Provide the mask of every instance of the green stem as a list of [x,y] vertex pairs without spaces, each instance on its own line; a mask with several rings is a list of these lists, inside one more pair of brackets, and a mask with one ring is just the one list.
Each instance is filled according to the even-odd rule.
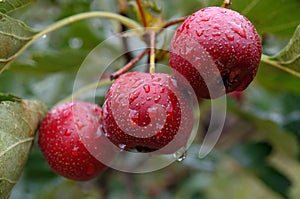
[[82,95],[90,91],[91,90],[103,87],[112,84],[110,83],[114,82],[108,79],[104,80],[101,80],[103,81],[93,83],[86,86],[77,91],[78,92],[73,93],[67,97],[63,99],[58,102],[57,102],[55,106],[59,104],[67,102],[77,98]]
[[153,30],[151,33],[150,31],[150,68],[149,72],[151,73],[155,73],[155,42],[156,34]]
[[300,73],[299,73],[288,68],[281,65],[276,61],[272,60],[269,56],[263,54],[261,58],[261,61],[268,64],[273,66],[277,68],[287,72],[291,74],[300,78]]
[[97,11],[93,12],[89,12],[77,14],[66,18],[53,24],[49,26],[32,37],[32,39],[21,48],[14,56],[10,57],[7,63],[0,70],[0,74],[19,56],[31,45],[37,40],[41,38],[42,36],[47,34],[72,23],[86,19],[95,18],[101,18],[112,19],[118,21],[123,24],[129,28],[134,29],[141,35],[143,34],[143,27],[135,21],[121,15],[109,12],[104,12]]

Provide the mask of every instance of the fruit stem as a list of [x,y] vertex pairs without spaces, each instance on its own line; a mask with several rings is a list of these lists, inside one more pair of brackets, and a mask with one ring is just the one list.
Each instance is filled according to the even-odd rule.
[[34,35],[31,40],[24,45],[19,51],[9,58],[3,61],[7,62],[0,70],[0,74],[19,56],[32,44],[37,40],[47,34],[65,26],[81,20],[92,18],[101,18],[112,19],[120,22],[129,28],[134,29],[138,32],[139,36],[143,34],[142,27],[137,22],[133,20],[118,14],[107,12],[96,11],[94,12],[87,12],[74,15],[63,19],[51,25]]
[[150,67],[149,72],[151,73],[155,73],[155,43],[156,33],[153,31],[152,31],[149,33],[150,37]]
[[59,104],[67,102],[79,97],[80,96],[88,92],[93,89],[99,88],[112,84],[110,83],[114,82],[108,79],[104,79],[99,82],[96,82],[88,85],[73,93],[67,97],[61,100],[54,105],[55,106]]
[[147,23],[144,12],[142,4],[140,0],[136,0],[137,5],[138,7],[142,22],[144,27],[147,27]]
[[119,76],[125,73],[131,69],[132,69],[133,66],[146,55],[149,51],[148,47],[147,49],[146,49],[140,54],[129,62],[123,67],[117,71],[111,74],[110,77],[111,80],[117,79]]
[[227,8],[231,5],[231,1],[229,0],[224,0],[224,1],[221,7],[226,8]]
[[299,73],[288,68],[281,65],[276,61],[271,60],[271,57],[268,56],[263,54],[261,58],[261,61],[268,64],[273,66],[277,68],[287,72],[299,78],[300,78],[300,73]]
[[169,27],[170,26],[180,23],[181,23],[186,20],[187,17],[181,17],[183,18],[179,18],[168,22],[163,25],[158,34],[160,34],[164,29]]

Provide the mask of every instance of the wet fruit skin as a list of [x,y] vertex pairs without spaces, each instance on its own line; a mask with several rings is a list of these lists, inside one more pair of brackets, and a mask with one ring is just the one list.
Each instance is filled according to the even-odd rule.
[[123,150],[130,150],[135,149],[140,152],[151,152],[156,151],[157,153],[164,154],[172,153],[185,146],[192,130],[193,118],[191,106],[183,94],[179,90],[176,84],[177,82],[167,74],[155,73],[154,74],[138,72],[131,72],[122,75],[114,82],[107,93],[105,101],[103,105],[103,130],[110,141]]
[[[92,179],[101,173],[106,167],[91,155],[82,142],[82,136],[95,137],[97,130],[101,124],[100,116],[102,111],[100,107],[94,104],[78,101],[74,101],[58,105],[51,110],[49,112],[42,122],[39,129],[39,137],[38,142],[42,152],[46,160],[54,172],[67,178],[78,181],[84,181]],[[100,153],[105,156],[105,148],[101,148],[101,143],[97,143]]]
[[258,69],[262,51],[261,42],[258,34],[256,30],[249,20],[237,12],[229,9],[218,7],[209,7],[200,10],[194,13],[185,20],[176,31],[171,42],[169,63],[171,67],[177,71],[185,77],[194,89],[198,99],[203,98],[215,98],[234,91],[241,91],[247,88],[254,78]]

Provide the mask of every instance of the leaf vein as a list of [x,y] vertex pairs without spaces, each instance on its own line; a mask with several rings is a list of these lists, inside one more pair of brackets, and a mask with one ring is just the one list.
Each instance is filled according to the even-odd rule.
[[0,158],[4,155],[9,151],[15,147],[19,145],[24,143],[33,141],[35,139],[33,138],[26,138],[28,139],[21,140],[18,142],[17,142],[9,147],[7,149],[0,153]]

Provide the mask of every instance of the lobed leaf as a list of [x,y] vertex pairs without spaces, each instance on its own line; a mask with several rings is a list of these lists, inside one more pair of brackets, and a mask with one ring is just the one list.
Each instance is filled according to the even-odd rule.
[[[41,102],[24,100],[18,101],[5,100],[0,102],[0,193],[1,199],[5,199],[9,198],[10,193],[12,189],[17,182],[22,172],[30,151],[38,125],[46,113],[46,108]],[[0,99],[4,99],[6,95],[0,94]]]
[[13,11],[17,9],[25,6],[29,4],[34,2],[36,0],[3,0],[1,1],[0,2],[0,12],[3,13],[7,13]]
[[27,26],[27,25],[20,21],[12,18],[4,14],[0,13],[0,72],[4,67],[4,66],[17,57],[17,54],[20,49],[29,42],[36,33],[37,32],[33,30]]

